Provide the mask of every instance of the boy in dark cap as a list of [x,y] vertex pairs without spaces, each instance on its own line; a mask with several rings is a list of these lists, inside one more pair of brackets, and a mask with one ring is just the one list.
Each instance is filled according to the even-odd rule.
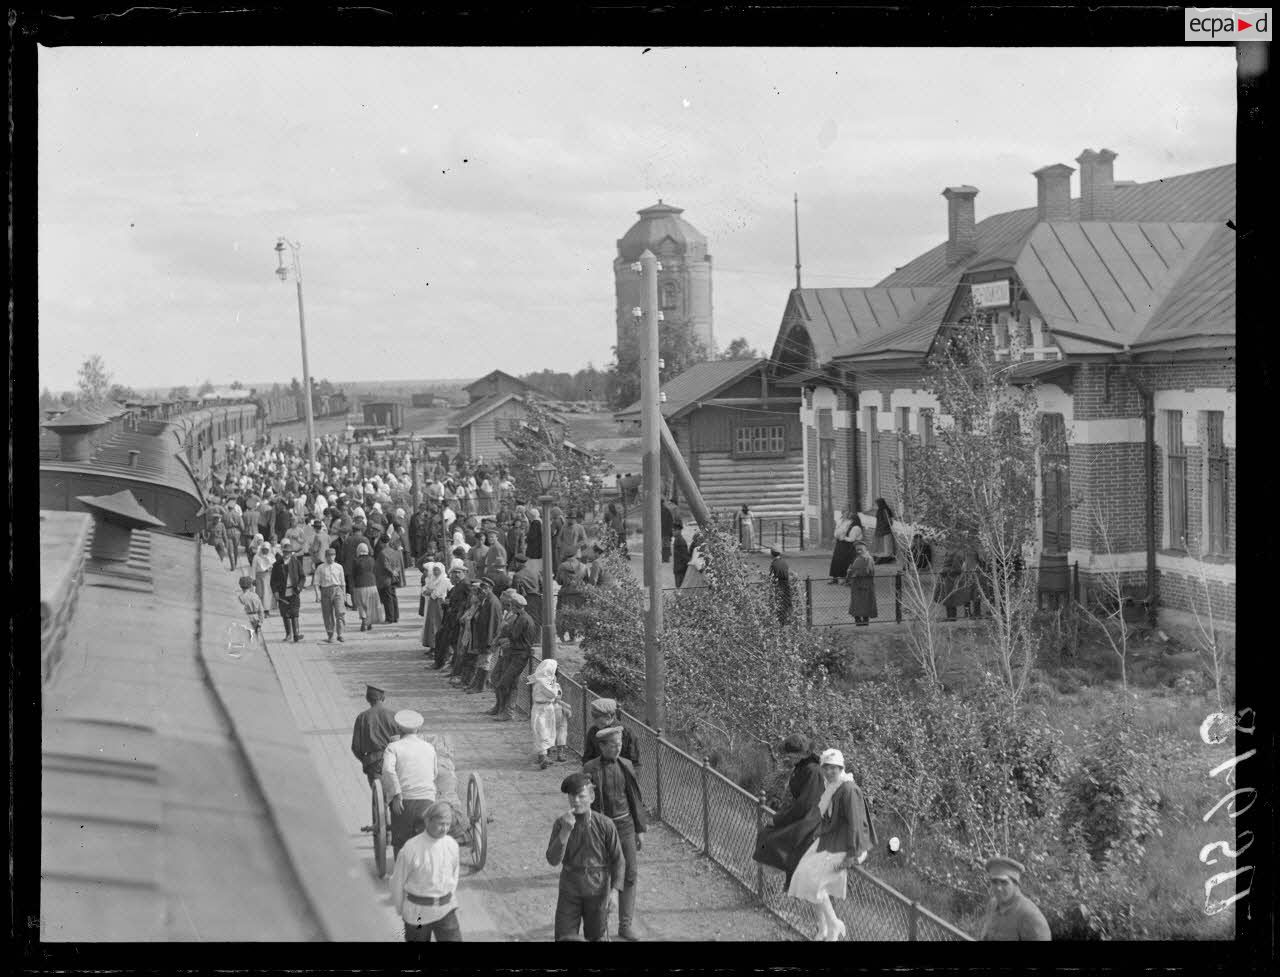
[[561,791],[568,796],[569,810],[554,822],[546,856],[551,865],[562,865],[554,926],[555,940],[560,941],[577,939],[580,926],[588,941],[608,942],[608,916],[615,903],[615,892],[623,889],[626,863],[618,832],[612,820],[592,809],[595,793],[591,778],[583,773],[573,773],[562,780]]

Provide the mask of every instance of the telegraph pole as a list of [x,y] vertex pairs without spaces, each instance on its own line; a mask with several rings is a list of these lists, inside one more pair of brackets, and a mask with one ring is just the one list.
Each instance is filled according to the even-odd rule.
[[653,253],[646,249],[640,257],[644,299],[642,337],[640,348],[644,504],[643,529],[644,577],[648,601],[645,623],[645,668],[646,722],[651,728],[660,729],[665,726],[665,666],[661,646],[663,623],[662,587],[660,577],[661,555],[660,431],[662,424],[659,403],[659,340],[657,272],[660,265]]
[[301,343],[303,382],[303,397],[307,437],[308,483],[314,476],[315,460],[314,427],[311,384],[308,364],[302,282],[299,252],[301,245],[280,236],[275,247],[278,257],[277,276],[284,282],[288,273],[283,260],[283,253],[287,245],[290,250],[296,285]]

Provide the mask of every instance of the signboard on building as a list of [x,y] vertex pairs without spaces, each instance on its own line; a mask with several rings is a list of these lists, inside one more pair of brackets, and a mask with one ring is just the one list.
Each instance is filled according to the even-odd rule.
[[1005,307],[1010,304],[1010,295],[1009,280],[1000,280],[989,282],[971,284],[971,291],[975,308],[994,308]]

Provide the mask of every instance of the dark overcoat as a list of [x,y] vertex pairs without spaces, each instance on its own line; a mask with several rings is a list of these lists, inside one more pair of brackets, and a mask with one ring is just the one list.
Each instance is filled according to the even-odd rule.
[[847,573],[846,580],[851,589],[849,613],[852,617],[873,618],[878,616],[875,588],[875,572],[873,560],[863,551],[853,562]]

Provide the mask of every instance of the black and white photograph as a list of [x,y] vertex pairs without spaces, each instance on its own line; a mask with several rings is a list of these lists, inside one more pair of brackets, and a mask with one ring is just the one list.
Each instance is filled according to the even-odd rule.
[[[29,944],[519,942],[1228,943],[1270,909],[1250,889],[1274,844],[1236,821],[1260,796],[1263,713],[1237,674],[1237,163],[1241,88],[1271,49],[1240,29],[1223,44],[1185,41],[1179,28],[1142,46],[962,46],[870,47],[818,30],[801,45],[712,43],[504,44],[36,44],[34,59],[32,313],[11,415],[38,450],[39,653],[11,688],[42,734],[18,780],[28,792]],[[953,948],[967,960],[1013,961],[1006,948]]]

